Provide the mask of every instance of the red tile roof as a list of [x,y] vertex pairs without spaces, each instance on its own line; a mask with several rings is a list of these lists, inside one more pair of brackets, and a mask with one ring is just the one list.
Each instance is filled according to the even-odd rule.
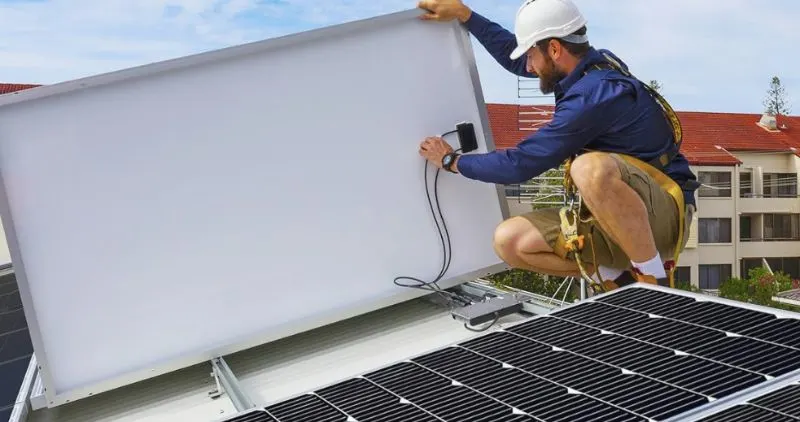
[[14,92],[36,87],[40,85],[26,84],[14,84],[0,83],[0,95]]
[[[797,148],[800,156],[800,116],[778,116],[778,131],[770,132],[756,124],[761,118],[761,114],[689,112],[678,111],[684,133],[683,152],[692,165],[735,165],[740,161],[727,151],[773,151],[790,152],[790,148]],[[542,112],[554,110],[552,106],[522,106],[511,104],[488,104],[488,111],[491,129],[498,149],[513,147],[532,132],[529,128],[531,124],[540,126],[542,122],[526,122],[526,120],[535,120],[550,119],[552,115]],[[530,114],[535,110],[538,114]]]

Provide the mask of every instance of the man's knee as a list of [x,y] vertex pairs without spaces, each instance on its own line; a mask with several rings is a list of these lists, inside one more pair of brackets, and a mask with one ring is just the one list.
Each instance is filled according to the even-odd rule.
[[608,153],[602,152],[589,152],[576,157],[571,166],[570,171],[570,175],[578,189],[583,192],[596,188],[601,189],[611,178],[620,178],[620,172],[617,160]]
[[498,256],[506,262],[512,261],[522,254],[528,253],[547,252],[551,252],[552,250],[538,229],[526,218],[517,216],[509,219],[499,224],[494,233],[493,245]]

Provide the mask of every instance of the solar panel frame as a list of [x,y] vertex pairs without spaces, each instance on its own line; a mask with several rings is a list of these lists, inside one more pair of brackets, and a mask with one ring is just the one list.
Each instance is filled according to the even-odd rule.
[[692,417],[694,422],[757,422],[762,420],[771,422],[790,421],[800,421],[800,400],[788,411],[771,403],[775,397],[792,394],[794,396],[800,395],[800,374],[788,379],[743,395],[736,400],[730,402],[723,406],[719,406],[699,412],[693,413]]
[[[537,315],[530,318],[501,325],[500,327],[478,334],[470,339],[423,352],[399,362],[391,362],[377,369],[319,386],[315,390],[267,405],[267,410],[304,396],[314,396],[327,402],[322,392],[329,392],[338,388],[347,383],[353,383],[360,379],[362,383],[371,383],[393,395],[402,402],[415,406],[427,412],[429,410],[419,406],[415,402],[382,385],[380,376],[386,376],[387,371],[404,371],[407,376],[414,375],[413,370],[415,366],[421,368],[419,361],[428,362],[436,356],[454,350],[464,350],[475,351],[472,347],[483,341],[509,333],[520,339],[525,339],[513,333],[537,321],[565,321],[575,324],[575,322],[562,317],[571,311],[596,304],[614,307],[615,301],[625,299],[630,292],[665,293],[674,299],[687,299],[684,304],[695,303],[695,306],[711,306],[728,305],[737,308],[737,312],[761,319],[761,325],[771,321],[770,315],[774,316],[777,321],[788,320],[800,322],[800,314],[772,308],[691,292],[644,284],[634,284],[572,304],[566,305],[553,311],[548,315]],[[753,383],[738,390],[723,391],[719,398],[714,397],[701,404],[696,399],[686,410],[665,412],[662,417],[652,417],[625,409],[632,418],[626,419],[621,415],[613,416],[621,420],[666,421],[685,421],[697,415],[713,414],[726,407],[734,406],[745,398],[761,396],[764,391],[786,385],[800,377],[800,362],[795,369],[775,375],[737,367],[731,364],[716,362],[709,358],[699,357],[709,362],[755,374],[762,378],[758,383]],[[527,383],[532,381],[531,377],[550,382],[553,386],[565,388],[571,394],[578,393],[593,400],[592,405],[610,404],[600,398],[571,388],[538,373],[531,372],[497,359],[496,363],[503,362],[503,368],[514,369],[528,375]],[[492,397],[497,402],[504,404],[514,411],[507,420],[526,420],[535,421],[560,419],[540,419],[509,402]],[[592,362],[592,358],[560,347],[545,341],[527,339],[542,347],[567,355],[576,355]],[[721,333],[718,339],[748,339],[748,337],[734,332],[713,328],[714,332]],[[466,385],[462,382],[451,380],[454,386],[458,385],[473,392],[472,397],[479,397],[486,394],[470,385]],[[671,318],[640,311],[634,311],[655,321],[671,321]],[[448,380],[447,375],[429,365],[423,367],[429,372]],[[647,374],[622,370],[622,375],[637,376],[648,380]],[[665,346],[651,344],[638,338],[630,337],[635,341],[645,345],[668,350]],[[710,330],[696,322],[680,321],[686,326]],[[674,348],[675,356],[691,356],[691,354]],[[427,384],[419,384],[429,388],[436,381],[434,377],[425,380]],[[796,346],[780,345],[785,349],[800,351]],[[677,391],[691,391],[677,385],[671,385]],[[346,413],[340,408],[343,416],[358,420],[355,416]],[[612,334],[611,330],[600,330],[601,334]],[[758,325],[749,324],[744,327],[749,330]],[[717,320],[717,324],[724,324],[725,320]],[[689,400],[692,396],[685,396],[684,400]],[[769,343],[763,339],[758,341],[762,343]],[[484,388],[488,388],[489,383],[484,383]],[[439,420],[448,420],[435,415]],[[622,408],[611,403],[611,407]],[[658,379],[659,383],[670,385]],[[605,365],[615,367],[603,361]],[[554,367],[562,370],[566,367]],[[699,395],[708,398],[704,393]],[[765,319],[762,314],[769,315]],[[623,339],[627,337],[617,335]],[[758,314],[746,311],[754,311]],[[498,388],[496,384],[492,388]]]

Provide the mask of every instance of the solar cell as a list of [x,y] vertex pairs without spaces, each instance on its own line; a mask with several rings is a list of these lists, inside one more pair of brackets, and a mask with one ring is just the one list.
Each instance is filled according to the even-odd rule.
[[[796,334],[800,320],[785,312],[730,302],[713,298],[648,286],[633,286],[604,295],[473,338],[469,340],[408,359],[266,407],[278,421],[370,421],[579,421],[664,421],[713,406],[800,372],[800,350]],[[758,413],[787,402],[779,396],[764,396],[761,408],[754,404],[739,410],[755,421]],[[780,407],[786,411],[799,411],[796,405]]]
[[717,413],[699,420],[698,422],[757,422],[761,421],[778,422],[784,421],[791,422],[800,421],[800,381],[792,384]]
[[277,420],[272,417],[264,410],[252,410],[254,411],[249,411],[226,420],[228,422],[274,422]]
[[309,395],[301,396],[267,408],[268,412],[279,420],[284,420],[291,421],[304,419],[334,422],[339,421],[345,422],[348,418],[346,415],[318,397]]
[[0,421],[7,420],[13,409],[33,351],[32,343],[24,313],[15,275],[9,268],[0,268]]

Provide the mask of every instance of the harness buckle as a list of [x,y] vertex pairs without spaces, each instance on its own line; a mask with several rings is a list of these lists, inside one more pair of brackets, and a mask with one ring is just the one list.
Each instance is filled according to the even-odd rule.
[[[559,214],[561,221],[561,229],[564,239],[565,248],[568,253],[577,253],[584,249],[584,235],[578,235],[578,227],[577,229],[578,218],[576,212],[570,207],[562,207],[559,212]],[[573,218],[571,222],[567,214],[572,214]]]

